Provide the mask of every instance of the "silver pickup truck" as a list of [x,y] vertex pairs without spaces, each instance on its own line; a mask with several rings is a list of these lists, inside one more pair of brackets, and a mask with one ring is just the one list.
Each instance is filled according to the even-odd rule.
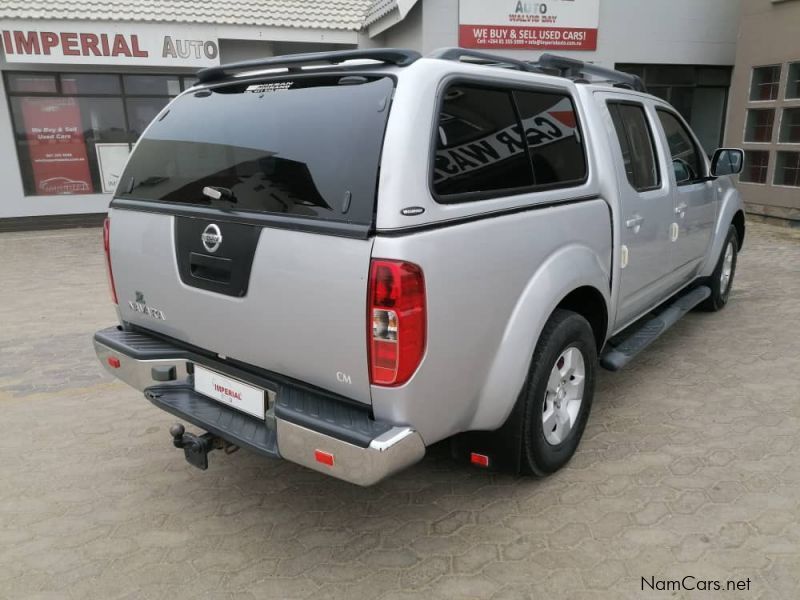
[[730,176],[742,170],[742,151],[720,148],[710,161],[687,124],[669,104],[645,92],[637,77],[552,55],[531,63],[450,47],[425,57],[409,50],[375,49],[286,56],[213,67],[198,73],[199,83],[173,100],[147,128],[132,153],[110,207],[104,238],[110,285],[120,324],[94,334],[96,353],[108,372],[143,392],[150,402],[207,433],[192,434],[177,422],[170,430],[174,443],[196,467],[206,468],[211,450],[242,447],[269,457],[281,458],[360,485],[371,485],[421,459],[429,445],[449,438],[454,456],[480,466],[544,476],[562,467],[574,454],[589,416],[598,365],[617,371],[693,307],[720,310],[728,299],[745,230],[743,205]]

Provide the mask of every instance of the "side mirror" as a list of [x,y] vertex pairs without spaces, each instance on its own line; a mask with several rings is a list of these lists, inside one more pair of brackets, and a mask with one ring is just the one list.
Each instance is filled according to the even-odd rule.
[[713,156],[711,166],[711,174],[715,177],[738,174],[743,170],[744,155],[743,150],[739,149],[725,148],[721,148],[716,150]]

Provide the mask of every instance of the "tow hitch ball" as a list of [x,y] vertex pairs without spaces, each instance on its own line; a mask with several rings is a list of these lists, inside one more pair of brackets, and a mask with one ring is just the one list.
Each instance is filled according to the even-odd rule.
[[185,432],[185,427],[181,424],[177,423],[170,427],[169,431],[173,439],[173,443],[176,448],[183,448],[186,460],[192,465],[205,471],[208,467],[208,453],[217,448],[223,447],[222,440],[209,433],[199,436]]

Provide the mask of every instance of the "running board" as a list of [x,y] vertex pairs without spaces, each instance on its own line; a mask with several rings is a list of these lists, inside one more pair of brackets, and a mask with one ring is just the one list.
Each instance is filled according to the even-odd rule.
[[624,367],[637,355],[652,343],[687,313],[710,296],[711,292],[710,288],[706,286],[700,286],[678,296],[675,300],[625,330],[610,340],[600,358],[600,364],[603,368],[613,371],[618,371]]

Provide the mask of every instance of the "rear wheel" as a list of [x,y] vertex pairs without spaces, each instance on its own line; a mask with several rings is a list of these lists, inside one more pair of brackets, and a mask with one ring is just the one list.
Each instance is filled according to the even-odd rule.
[[522,458],[522,469],[536,476],[545,476],[563,467],[574,454],[588,419],[594,392],[597,355],[594,334],[587,320],[577,313],[559,309],[554,312],[544,329],[537,345],[521,400],[524,404]]
[[700,306],[703,310],[712,311],[721,310],[727,303],[731,290],[736,269],[738,254],[738,238],[736,228],[731,224],[727,235],[716,267],[707,283],[711,291],[711,295]]

